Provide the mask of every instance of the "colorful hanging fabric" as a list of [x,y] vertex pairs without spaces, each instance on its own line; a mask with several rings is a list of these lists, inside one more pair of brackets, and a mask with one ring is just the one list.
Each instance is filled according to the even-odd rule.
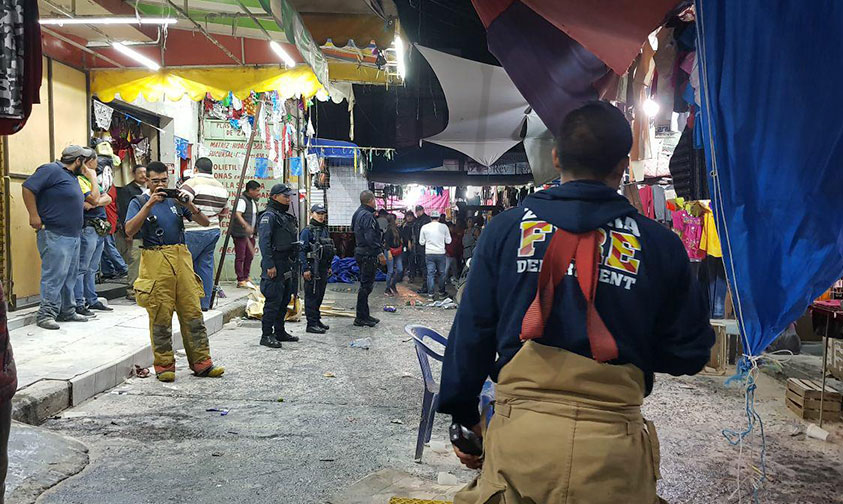
[[189,148],[188,150],[189,143],[186,139],[176,136],[174,141],[175,145],[176,152],[179,158],[184,159],[189,159]]
[[93,101],[95,121],[98,128],[105,130],[110,130],[114,109],[98,101]]
[[303,162],[301,157],[298,156],[290,158],[290,176],[300,176],[302,173],[302,168]]
[[257,157],[255,160],[255,178],[268,178],[269,161],[267,158],[261,157]]

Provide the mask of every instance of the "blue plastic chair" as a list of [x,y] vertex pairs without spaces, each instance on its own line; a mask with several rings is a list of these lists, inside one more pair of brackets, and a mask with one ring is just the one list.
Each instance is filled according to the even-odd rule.
[[425,387],[423,396],[421,417],[415,454],[415,461],[420,464],[425,444],[429,442],[431,437],[435,412],[438,408],[439,392],[439,384],[433,379],[429,358],[442,362],[444,355],[431,348],[425,341],[425,337],[446,347],[448,339],[431,329],[420,325],[409,324],[405,328],[405,332],[413,338],[417,355],[421,369]]

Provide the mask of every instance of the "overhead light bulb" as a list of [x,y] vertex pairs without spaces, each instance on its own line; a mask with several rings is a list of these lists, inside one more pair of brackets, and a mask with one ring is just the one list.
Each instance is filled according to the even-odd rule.
[[65,17],[63,18],[43,18],[38,20],[41,25],[57,25],[61,26],[66,25],[99,24],[107,25],[126,24],[146,24],[165,25],[176,24],[179,20],[175,18],[162,18],[124,17],[79,17],[69,18]]
[[402,80],[404,80],[406,75],[405,54],[405,47],[403,41],[400,36],[396,36],[394,42],[396,52],[397,66],[397,71]]
[[656,116],[659,112],[660,108],[659,104],[651,98],[647,98],[644,102],[642,106],[644,112],[648,117],[652,117]]
[[278,42],[274,41],[270,41],[270,46],[273,51],[279,56],[284,63],[286,67],[295,67],[296,63],[294,59],[290,56]]
[[113,42],[112,47],[119,52],[131,58],[149,68],[156,71],[160,69],[160,65],[159,64],[136,51],[119,42]]

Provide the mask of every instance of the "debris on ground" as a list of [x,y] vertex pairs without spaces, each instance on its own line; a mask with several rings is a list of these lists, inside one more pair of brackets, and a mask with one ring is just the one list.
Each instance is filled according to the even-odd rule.
[[391,420],[391,423],[396,424],[402,425],[404,422],[402,420],[398,419],[395,419]]
[[285,399],[283,397],[279,397],[276,401],[276,402],[281,403],[285,402]]
[[225,416],[229,413],[230,409],[228,408],[208,408],[207,410],[206,408],[206,412],[219,412],[221,416]]
[[426,306],[430,307],[434,307],[446,309],[457,309],[457,304],[450,298],[446,298],[439,301],[435,301],[426,305]]
[[150,376],[150,370],[147,368],[143,368],[135,363],[134,368],[134,375],[138,377],[139,378],[146,378]]
[[830,432],[813,424],[809,424],[806,429],[807,436],[816,439],[827,442],[829,437]]
[[437,478],[437,483],[440,485],[455,485],[459,484],[457,477],[449,473],[445,472],[439,472]]
[[350,343],[350,348],[359,348],[367,350],[371,348],[372,342],[371,338],[367,337],[366,338],[362,338],[354,340]]
[[386,312],[393,313],[397,311],[397,307],[391,305],[387,305],[383,307],[383,311]]
[[332,372],[325,372],[323,375],[324,377],[329,378],[336,378],[336,375]]
[[219,457],[223,456],[223,453],[221,452],[213,452],[212,455],[214,457]]

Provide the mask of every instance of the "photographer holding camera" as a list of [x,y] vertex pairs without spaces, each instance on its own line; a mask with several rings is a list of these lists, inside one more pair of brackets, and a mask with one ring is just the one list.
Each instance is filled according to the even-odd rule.
[[172,315],[174,311],[178,314],[184,346],[191,369],[198,377],[220,377],[224,372],[224,368],[212,365],[207,334],[199,299],[205,295],[201,281],[194,272],[192,257],[185,244],[184,218],[207,227],[209,220],[193,203],[188,192],[167,189],[168,179],[167,167],[161,162],[152,162],[147,167],[149,192],[136,197],[130,202],[126,217],[125,232],[130,238],[140,232],[142,237],[142,251],[139,275],[133,286],[138,305],[147,309],[151,324],[151,335],[156,375],[161,382],[172,382],[175,378],[175,363],[172,342]]

